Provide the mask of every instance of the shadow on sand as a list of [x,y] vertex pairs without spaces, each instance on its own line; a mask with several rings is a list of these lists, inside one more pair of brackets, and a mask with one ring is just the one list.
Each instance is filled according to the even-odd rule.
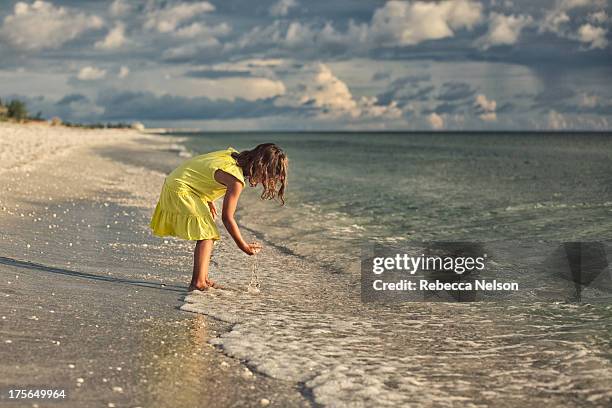
[[93,274],[75,271],[63,268],[48,266],[28,261],[19,260],[0,256],[0,264],[15,267],[33,270],[38,270],[46,272],[71,276],[86,279],[102,281],[125,284],[149,288],[174,292],[186,293],[186,288],[184,287],[173,285],[165,285],[160,283],[111,277],[102,276]]

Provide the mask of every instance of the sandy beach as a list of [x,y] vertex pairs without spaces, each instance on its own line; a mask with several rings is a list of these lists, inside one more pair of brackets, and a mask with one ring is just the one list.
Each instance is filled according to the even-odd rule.
[[[154,238],[148,230],[148,221],[166,172],[182,159],[169,139],[130,130],[88,130],[57,127],[0,123],[0,130],[0,348],[0,385],[3,390],[40,388],[65,390],[66,398],[60,406],[157,407],[196,406],[309,406],[313,403],[297,384],[265,376],[238,359],[228,357],[208,341],[229,331],[231,324],[180,310],[191,273],[192,244],[178,240]],[[246,257],[233,249],[231,239],[225,238],[216,248],[216,262],[244,264]],[[284,256],[271,250],[265,256]],[[10,404],[4,391],[1,402]],[[32,401],[22,406],[38,406]]]

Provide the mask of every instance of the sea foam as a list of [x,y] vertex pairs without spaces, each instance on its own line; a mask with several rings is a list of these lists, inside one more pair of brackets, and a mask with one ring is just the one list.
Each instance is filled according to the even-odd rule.
[[[232,330],[211,341],[229,355],[244,361],[270,377],[296,382],[309,390],[316,403],[333,407],[386,406],[454,406],[458,404],[489,405],[502,400],[510,405],[527,402],[545,404],[595,406],[610,399],[609,383],[612,379],[612,364],[604,355],[606,340],[596,322],[602,313],[612,317],[612,310],[548,303],[511,306],[490,304],[413,303],[390,306],[363,305],[360,301],[357,282],[352,276],[329,273],[317,266],[269,249],[260,260],[260,275],[263,279],[261,294],[247,293],[248,264],[223,272],[223,278],[233,290],[216,290],[188,295],[181,310],[204,314],[234,324]],[[231,261],[220,259],[220,266]]]

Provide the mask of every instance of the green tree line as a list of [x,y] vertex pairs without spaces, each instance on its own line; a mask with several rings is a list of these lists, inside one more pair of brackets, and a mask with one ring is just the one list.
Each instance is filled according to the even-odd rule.
[[12,100],[6,104],[3,104],[2,100],[0,100],[0,119],[25,120],[29,118],[27,107],[25,102],[18,100]]
[[[40,121],[44,120],[40,111],[34,116],[30,116],[26,103],[20,100],[14,99],[5,104],[0,98],[0,121],[12,120],[17,121]],[[74,123],[66,121],[62,122],[60,118],[54,118],[52,122],[57,119],[58,124],[62,124],[65,126],[87,128],[130,128],[131,124],[122,122],[116,123],[96,123],[88,124]]]

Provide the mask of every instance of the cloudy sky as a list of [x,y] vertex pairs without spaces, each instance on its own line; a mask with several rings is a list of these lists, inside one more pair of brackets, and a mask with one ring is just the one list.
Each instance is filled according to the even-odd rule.
[[113,0],[0,1],[0,98],[25,98],[32,112],[78,122],[141,121],[148,126],[194,127],[211,130],[424,129],[569,129],[610,130],[612,126],[612,16],[612,0],[467,0],[439,1],[319,0],[211,0],[207,1]]

